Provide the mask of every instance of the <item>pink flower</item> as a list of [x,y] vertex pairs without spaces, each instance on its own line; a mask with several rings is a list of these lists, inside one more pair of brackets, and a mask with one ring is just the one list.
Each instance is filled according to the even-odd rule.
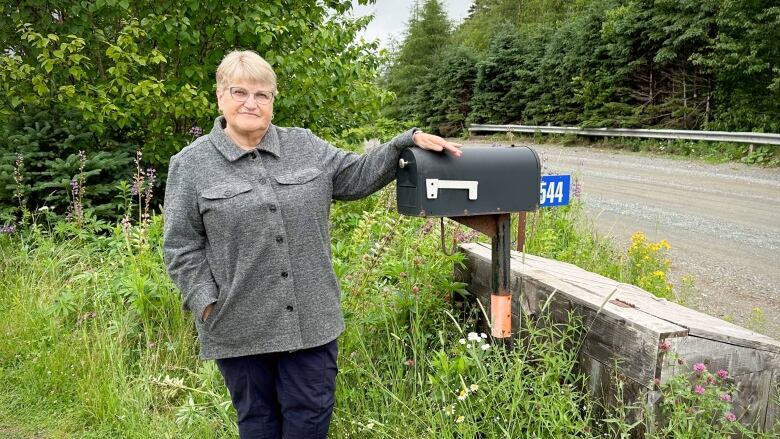
[[664,340],[664,341],[660,343],[658,347],[661,352],[669,352],[671,349],[671,343],[668,341]]
[[700,385],[696,385],[694,389],[694,391],[695,393],[700,395],[705,393],[705,389],[704,387]]
[[728,371],[721,369],[722,370],[718,370],[717,375],[719,377],[722,379],[724,379],[728,377]]
[[726,412],[724,415],[725,419],[728,421],[732,422],[736,420],[736,416],[734,413],[730,412]]
[[693,371],[697,373],[698,374],[704,373],[707,370],[705,365],[703,364],[705,363],[695,363],[693,366]]
[[722,394],[720,397],[721,400],[727,402],[731,402],[732,400],[732,398],[730,394]]
[[653,382],[656,387],[660,387],[661,383],[661,380],[659,378],[655,378],[653,381]]

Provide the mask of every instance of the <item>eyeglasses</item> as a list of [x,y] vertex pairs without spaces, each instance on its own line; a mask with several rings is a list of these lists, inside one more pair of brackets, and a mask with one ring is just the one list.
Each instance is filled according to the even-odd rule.
[[[245,102],[249,98],[250,94],[245,88],[239,87],[234,86],[229,88],[231,96],[235,101],[240,102]],[[262,105],[266,105],[272,102],[274,98],[275,94],[270,91],[258,91],[254,93],[254,99],[256,103]]]

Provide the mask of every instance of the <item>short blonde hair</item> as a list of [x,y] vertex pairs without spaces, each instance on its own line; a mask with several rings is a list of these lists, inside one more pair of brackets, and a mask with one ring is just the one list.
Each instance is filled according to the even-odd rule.
[[272,91],[277,95],[277,77],[270,64],[258,54],[255,51],[234,51],[227,54],[223,59],[217,69],[216,74],[217,91],[223,91],[233,82],[243,81],[250,82],[258,82],[272,87]]

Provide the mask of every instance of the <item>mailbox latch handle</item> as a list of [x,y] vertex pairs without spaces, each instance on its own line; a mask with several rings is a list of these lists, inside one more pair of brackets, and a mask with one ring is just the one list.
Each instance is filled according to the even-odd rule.
[[468,190],[468,200],[477,200],[477,193],[478,181],[454,180],[426,179],[427,197],[429,199],[437,199],[439,189],[459,189]]

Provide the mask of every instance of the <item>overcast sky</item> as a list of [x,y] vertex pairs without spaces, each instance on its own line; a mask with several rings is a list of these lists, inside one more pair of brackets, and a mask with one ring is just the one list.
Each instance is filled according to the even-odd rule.
[[[374,5],[364,6],[359,5],[355,2],[354,12],[355,16],[362,16],[374,14],[374,18],[365,31],[365,36],[367,40],[380,39],[382,47],[388,48],[392,37],[400,40],[406,27],[414,0],[378,0]],[[456,24],[461,22],[466,16],[469,8],[473,2],[472,0],[441,0],[450,20]],[[421,4],[425,1],[420,0]]]

